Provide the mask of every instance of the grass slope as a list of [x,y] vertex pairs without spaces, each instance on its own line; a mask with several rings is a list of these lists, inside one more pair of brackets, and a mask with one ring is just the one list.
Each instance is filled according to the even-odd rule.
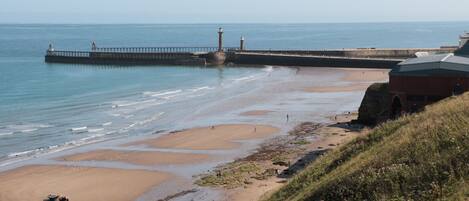
[[424,112],[408,116],[382,124],[372,131],[369,135],[361,137],[321,157],[292,179],[288,184],[266,199],[272,201],[297,200],[469,200],[469,92],[459,97],[452,97],[426,108]]

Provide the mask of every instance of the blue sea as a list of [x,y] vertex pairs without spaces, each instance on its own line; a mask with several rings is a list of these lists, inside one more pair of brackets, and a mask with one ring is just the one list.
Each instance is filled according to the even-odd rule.
[[44,55],[49,43],[53,44],[56,49],[89,50],[91,42],[95,41],[99,47],[117,47],[128,46],[132,47],[183,46],[217,46],[217,30],[220,25],[225,29],[225,46],[239,46],[239,37],[245,36],[247,49],[331,49],[365,47],[388,48],[426,48],[458,44],[458,35],[469,29],[469,22],[446,22],[428,23],[380,23],[358,24],[249,24],[135,25],[0,25],[0,161],[18,157],[58,150],[107,139],[129,136],[153,134],[158,131],[182,128],[191,123],[191,115],[196,115],[199,109],[217,101],[220,97],[235,96],[262,85],[262,78],[269,75],[269,68],[257,67],[227,67],[223,68],[175,66],[137,66],[133,67],[48,64],[44,63]]

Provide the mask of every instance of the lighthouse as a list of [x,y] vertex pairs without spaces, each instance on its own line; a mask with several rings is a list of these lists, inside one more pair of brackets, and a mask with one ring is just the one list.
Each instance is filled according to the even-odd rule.
[[223,52],[223,28],[220,27],[218,31],[218,52]]

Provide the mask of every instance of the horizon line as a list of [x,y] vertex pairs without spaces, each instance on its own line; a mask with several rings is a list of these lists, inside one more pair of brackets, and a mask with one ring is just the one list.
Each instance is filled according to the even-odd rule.
[[105,23],[73,22],[54,22],[50,23],[46,22],[0,22],[0,25],[222,25],[239,25],[246,24],[244,25],[255,24],[308,24],[367,24],[386,23],[390,24],[395,23],[446,23],[454,23],[469,22],[469,20],[438,20],[434,21],[426,20],[421,21],[417,20],[415,21],[348,21],[341,22],[335,21],[325,22],[153,22],[127,22],[119,23],[109,22]]

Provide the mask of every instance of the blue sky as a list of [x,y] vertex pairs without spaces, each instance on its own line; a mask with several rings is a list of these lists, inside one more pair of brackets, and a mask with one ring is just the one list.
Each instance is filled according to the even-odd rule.
[[327,22],[358,22],[411,21],[469,21],[469,0],[320,0],[191,0],[0,0],[0,23],[145,23],[304,23]]

